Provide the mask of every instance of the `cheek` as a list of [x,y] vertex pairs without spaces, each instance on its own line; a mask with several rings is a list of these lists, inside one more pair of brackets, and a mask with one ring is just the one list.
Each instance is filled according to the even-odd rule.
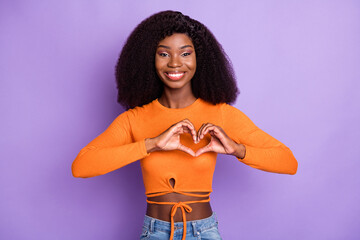
[[160,59],[155,58],[155,65],[156,71],[160,71],[161,70],[163,65],[164,65],[163,61],[159,60]]
[[191,60],[192,60],[192,65],[195,71],[197,63],[196,55],[194,53],[193,56]]
[[188,58],[184,59],[183,64],[185,64],[189,70],[193,70],[196,69],[196,57],[194,56],[190,57],[192,58]]
[[189,69],[194,70],[196,69],[196,58],[192,58],[188,63],[188,65]]

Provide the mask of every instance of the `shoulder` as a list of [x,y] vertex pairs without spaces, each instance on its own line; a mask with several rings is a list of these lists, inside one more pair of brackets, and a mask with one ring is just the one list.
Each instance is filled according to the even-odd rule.
[[234,106],[227,103],[218,103],[219,107],[223,115],[227,116],[230,115],[234,115],[244,117],[246,117],[245,113],[238,108]]
[[141,106],[137,106],[133,108],[127,110],[121,113],[118,117],[122,118],[125,117],[129,119],[130,121],[146,116],[150,115],[149,114],[154,112],[154,101],[156,100],[151,101],[151,102]]
[[226,103],[222,103],[220,107],[221,109],[222,117],[224,125],[227,126],[231,127],[238,126],[242,128],[248,128],[255,129],[257,128],[253,121],[246,115],[243,111],[236,107],[228,104]]
[[201,106],[208,111],[216,111],[224,117],[229,117],[234,116],[243,118],[243,117],[247,118],[246,114],[243,111],[236,107],[225,102],[221,103],[214,104],[201,99]]

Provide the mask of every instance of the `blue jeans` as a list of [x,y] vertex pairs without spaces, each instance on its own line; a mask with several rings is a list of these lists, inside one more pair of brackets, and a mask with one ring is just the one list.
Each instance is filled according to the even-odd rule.
[[[186,240],[221,240],[221,238],[218,229],[218,221],[214,211],[211,217],[203,219],[191,221],[187,221],[186,230]],[[154,218],[145,215],[144,223],[140,240],[169,240],[170,236],[171,228],[170,222],[164,221]],[[181,240],[183,233],[183,222],[175,222],[173,227],[175,227],[173,240]]]

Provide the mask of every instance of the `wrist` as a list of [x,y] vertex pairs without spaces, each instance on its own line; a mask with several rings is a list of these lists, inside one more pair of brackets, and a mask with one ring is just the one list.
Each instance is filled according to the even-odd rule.
[[146,138],[145,141],[145,146],[148,153],[156,151],[156,147],[155,140],[152,138]]
[[246,149],[245,145],[241,144],[237,144],[237,147],[235,152],[236,153],[232,154],[238,158],[243,159],[245,157],[246,153]]

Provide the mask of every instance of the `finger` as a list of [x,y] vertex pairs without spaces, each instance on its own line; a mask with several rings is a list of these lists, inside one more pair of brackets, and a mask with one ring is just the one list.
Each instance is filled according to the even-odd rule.
[[183,131],[184,133],[188,133],[193,136],[193,135],[195,131],[190,130],[188,126],[182,126]]
[[184,132],[184,128],[180,126],[181,127],[177,126],[172,132],[172,135],[177,135],[185,133]]
[[202,138],[203,140],[203,138],[206,134],[208,132],[207,128],[208,129],[211,127],[216,126],[210,123],[207,123],[202,129],[199,136],[201,140]]
[[188,132],[193,132],[194,130],[192,125],[186,121],[183,120],[179,122],[175,125],[175,128],[180,128],[187,129],[190,131]]
[[191,155],[191,156],[195,156],[195,154],[193,150],[181,144],[178,146],[178,149],[187,153]]
[[172,125],[162,133],[158,136],[159,138],[160,145],[166,145],[168,141],[169,141],[175,136],[177,136],[185,132],[189,129],[190,129],[189,125],[187,126],[186,127],[186,123],[180,124],[177,122]]
[[223,131],[222,130],[220,127],[214,125],[212,126],[211,126],[204,130],[204,136],[207,132],[208,133],[212,136],[217,138],[220,142],[224,143],[228,137],[227,136],[225,132]]
[[190,130],[187,128],[183,128],[183,131],[186,133],[188,133],[192,134]]
[[183,130],[185,133],[189,133],[189,134],[193,135],[193,133],[189,128],[188,126],[182,126]]
[[189,123],[181,121],[182,122],[177,123],[174,127],[174,133],[178,133],[180,130],[182,134],[184,132],[187,131],[184,129],[186,129],[190,132],[194,132],[194,130],[193,130],[191,125]]
[[188,123],[191,127],[190,131],[194,141],[195,143],[197,139],[196,140],[196,135],[197,135],[195,127],[192,122],[188,119],[187,118],[183,120],[184,122]]
[[197,136],[197,142],[201,141],[200,140],[200,135],[202,131],[202,130],[204,127],[205,125],[206,127],[206,124],[202,124],[202,125],[199,130]]

